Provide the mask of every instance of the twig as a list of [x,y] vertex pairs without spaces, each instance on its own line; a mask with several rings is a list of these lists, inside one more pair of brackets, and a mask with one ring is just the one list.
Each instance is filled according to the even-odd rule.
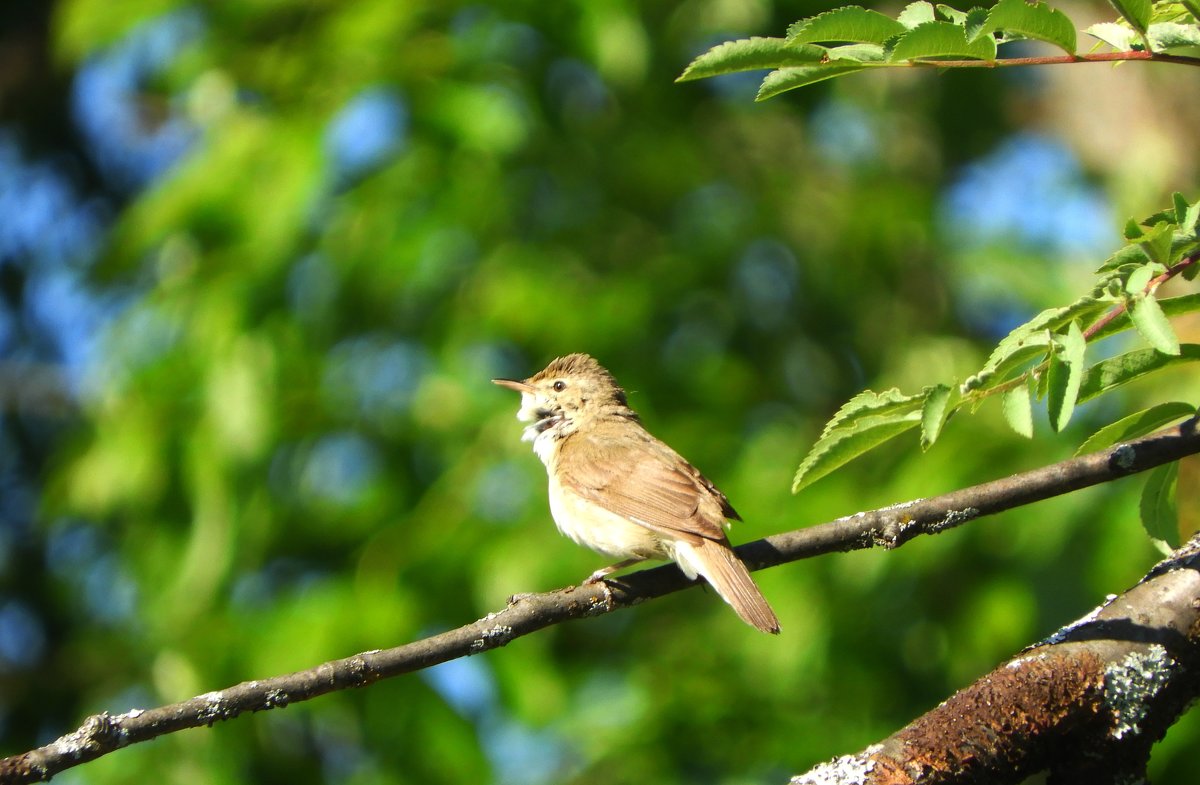
[[963,68],[987,68],[1020,66],[1132,61],[1136,60],[1158,62],[1165,62],[1183,65],[1200,66],[1200,59],[1188,56],[1157,53],[1144,51],[1126,51],[1104,52],[1076,55],[1039,56],[1000,58],[989,60],[968,59],[958,60],[916,60],[894,64],[920,67]]
[[[1184,258],[1148,282],[1145,286],[1142,293],[1148,295],[1156,291],[1159,286],[1193,265],[1200,259],[1200,254],[1193,254]],[[1099,319],[1082,332],[1086,341],[1092,339],[1113,321],[1128,311],[1128,301],[1123,301],[1107,312]]]
[[[88,718],[80,728],[42,747],[0,760],[0,783],[35,782],[128,745],[187,728],[229,720],[245,712],[279,708],[336,690],[358,687],[453,659],[501,647],[520,637],[553,624],[607,613],[693,586],[673,564],[594,584],[510,598],[507,607],[471,624],[392,649],[365,652],[290,674],[246,682],[171,705],[116,715],[100,714]],[[736,550],[751,569],[760,569],[826,553],[882,546],[894,549],[920,534],[934,534],[970,520],[1139,472],[1200,452],[1200,439],[1194,419],[1179,426],[1105,450],[945,495],[866,512],[742,545]]]

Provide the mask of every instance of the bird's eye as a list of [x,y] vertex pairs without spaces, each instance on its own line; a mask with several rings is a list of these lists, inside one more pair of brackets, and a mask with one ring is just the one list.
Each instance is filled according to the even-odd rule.
[[567,386],[565,382],[561,380],[558,380],[553,383],[552,387],[554,391],[558,392],[562,392]]

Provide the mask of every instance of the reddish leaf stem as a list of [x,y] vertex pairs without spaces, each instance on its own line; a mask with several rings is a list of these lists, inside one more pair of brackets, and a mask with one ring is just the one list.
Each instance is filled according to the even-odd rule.
[[[1195,253],[1186,257],[1159,275],[1150,280],[1143,289],[1143,294],[1148,294],[1156,290],[1160,285],[1196,263],[1200,258],[1200,253]],[[1085,330],[1084,335],[1085,340],[1089,340],[1115,319],[1126,313],[1128,306],[1127,302],[1121,302]]]
[[952,68],[984,68],[1035,65],[1046,65],[1103,62],[1116,62],[1136,60],[1173,63],[1183,65],[1200,66],[1200,58],[1143,51],[1120,51],[1118,52],[1104,52],[1076,55],[1039,56],[1004,58],[992,60],[913,60],[904,64],[910,66]]

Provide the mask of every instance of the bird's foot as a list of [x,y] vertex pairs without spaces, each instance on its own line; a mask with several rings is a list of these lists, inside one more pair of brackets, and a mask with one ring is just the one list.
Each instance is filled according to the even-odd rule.
[[631,558],[610,566],[605,567],[595,571],[583,581],[583,586],[600,582],[607,576],[614,572],[642,561],[644,559],[636,558]]

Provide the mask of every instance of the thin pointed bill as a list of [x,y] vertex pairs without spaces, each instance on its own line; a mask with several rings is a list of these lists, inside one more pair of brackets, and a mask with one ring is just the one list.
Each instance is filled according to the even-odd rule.
[[535,392],[535,388],[525,381],[505,379],[492,379],[491,381],[495,384],[518,392],[532,394]]
[[562,421],[561,412],[546,408],[545,401],[539,401],[537,388],[525,381],[504,379],[493,379],[492,383],[522,393],[521,405],[517,413],[517,419],[523,422],[534,423],[523,430],[522,441],[533,442],[539,434]]

